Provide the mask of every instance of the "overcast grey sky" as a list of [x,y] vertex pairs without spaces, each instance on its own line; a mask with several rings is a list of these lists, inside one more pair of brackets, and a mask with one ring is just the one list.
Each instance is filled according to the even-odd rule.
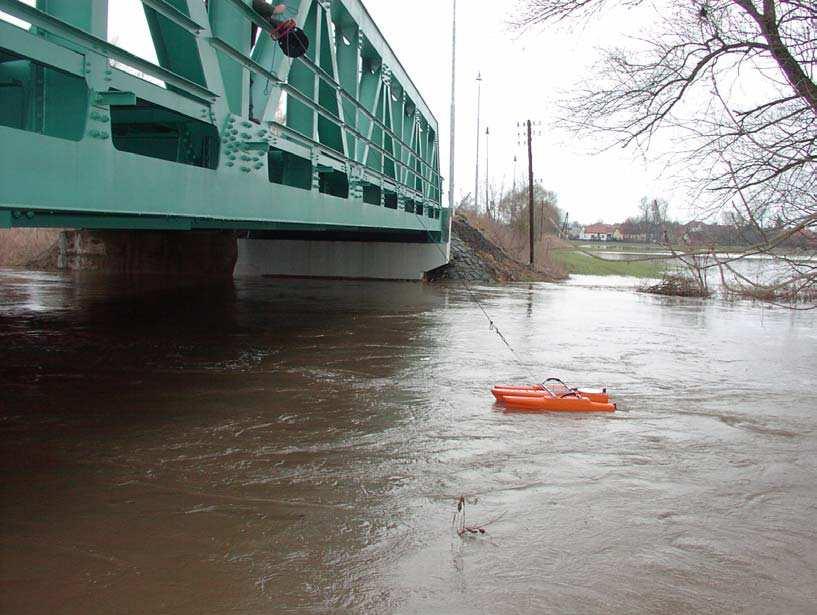
[[[622,43],[622,36],[648,26],[652,14],[621,11],[609,14],[603,22],[593,23],[572,31],[565,28],[543,30],[518,37],[506,26],[517,0],[460,0],[458,10],[458,50],[457,135],[455,193],[458,197],[474,191],[476,124],[476,75],[480,70],[483,76],[482,135],[482,182],[485,176],[485,125],[490,126],[490,179],[498,185],[510,186],[513,180],[513,156],[518,155],[517,177],[523,182],[527,171],[526,150],[517,146],[516,123],[529,118],[544,122],[543,135],[535,140],[534,169],[536,177],[559,194],[561,207],[571,213],[571,218],[589,223],[602,219],[612,223],[635,213],[639,199],[646,195],[663,196],[673,202],[673,215],[685,215],[668,179],[661,179],[662,164],[649,165],[621,149],[594,156],[598,143],[579,142],[566,132],[553,130],[550,125],[556,118],[556,102],[592,69],[600,47]],[[416,0],[408,3],[391,0],[366,0],[366,5],[440,121],[443,174],[447,176],[450,81],[451,0]]]
[[[485,163],[485,126],[490,127],[490,180],[498,187],[513,184],[514,155],[518,155],[517,177],[521,183],[526,176],[526,151],[517,144],[517,123],[529,118],[543,122],[542,136],[535,139],[534,168],[536,179],[559,194],[560,206],[571,214],[571,219],[589,223],[601,220],[613,223],[633,214],[642,195],[663,196],[672,202],[672,215],[686,217],[680,194],[673,191],[671,181],[660,176],[662,165],[649,164],[630,153],[619,150],[593,155],[598,144],[578,141],[567,133],[550,127],[556,116],[556,101],[589,74],[599,56],[597,48],[621,43],[624,35],[647,26],[654,15],[621,11],[606,16],[604,20],[575,30],[549,28],[517,38],[506,26],[517,0],[459,0],[456,183],[455,193],[458,198],[474,191],[476,126],[476,74],[483,74],[481,191],[484,195]],[[451,34],[451,0],[364,0],[367,7],[440,122],[441,172],[448,177]],[[155,61],[139,0],[110,0],[111,38],[127,49]]]

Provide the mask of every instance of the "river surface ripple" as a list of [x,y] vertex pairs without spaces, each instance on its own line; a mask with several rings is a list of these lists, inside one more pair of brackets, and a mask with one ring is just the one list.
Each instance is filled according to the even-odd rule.
[[[517,366],[462,288],[400,284],[243,280],[220,287],[165,288],[147,283],[0,271],[0,613],[34,614],[501,613],[815,613],[817,601],[817,315],[740,303],[661,298],[638,294],[618,280],[579,278],[568,284],[476,288],[478,295],[528,366]],[[582,384],[610,386],[622,411],[612,416],[511,414],[493,405],[491,383],[527,381],[525,370]],[[483,537],[460,539],[450,528],[458,496],[466,495],[469,523],[492,522]]]

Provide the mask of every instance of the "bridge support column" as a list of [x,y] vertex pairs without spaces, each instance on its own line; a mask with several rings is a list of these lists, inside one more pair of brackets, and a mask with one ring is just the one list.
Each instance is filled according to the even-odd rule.
[[60,235],[58,268],[70,271],[91,271],[109,273],[178,275],[231,276],[236,262],[236,241],[234,233],[214,231],[193,232],[155,231],[65,231]]
[[236,277],[268,276],[336,278],[341,279],[417,280],[421,280],[425,273],[448,263],[448,244],[381,242],[351,241],[331,241],[260,239],[238,239],[238,258],[235,270]]

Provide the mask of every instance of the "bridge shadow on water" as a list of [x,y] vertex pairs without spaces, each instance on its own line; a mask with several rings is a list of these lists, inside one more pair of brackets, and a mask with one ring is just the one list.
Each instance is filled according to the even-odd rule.
[[[161,404],[135,409],[133,405],[162,392],[175,395],[189,393],[200,400],[188,408],[194,414],[210,402],[200,398],[201,389],[208,391],[208,397],[236,395],[236,387],[260,386],[279,395],[282,389],[303,390],[320,397],[341,386],[350,379],[391,379],[412,360],[413,341],[424,332],[432,311],[446,300],[437,290],[416,284],[263,279],[206,283],[156,278],[25,276],[0,276],[0,330],[3,336],[4,368],[0,384],[13,395],[3,411],[43,412],[69,416],[98,409],[113,422],[164,416]],[[334,398],[339,407],[349,394]]]
[[[241,548],[246,524],[275,519],[262,540],[271,551],[263,560],[272,568],[293,551],[310,551],[313,560],[322,558],[321,540],[315,537],[303,545],[303,532],[322,532],[352,515],[345,507],[365,495],[345,467],[385,462],[367,448],[377,446],[378,434],[411,416],[415,393],[401,383],[404,374],[428,355],[434,312],[447,300],[441,291],[416,284],[261,279],[204,284],[144,278],[82,277],[0,272],[0,336],[2,348],[0,423],[2,488],[0,570],[13,564],[20,572],[0,585],[0,604],[22,614],[56,607],[89,582],[81,576],[112,579],[111,586],[133,597],[149,586],[171,598],[179,560],[203,557],[216,524],[219,556]],[[197,612],[210,600],[223,605],[224,588],[234,584],[255,593],[240,565],[190,566],[206,579]],[[357,529],[333,543],[357,551],[365,538]],[[150,551],[160,554],[146,568],[137,561]],[[143,576],[134,586],[127,579],[137,568]],[[74,613],[92,605],[79,599]]]

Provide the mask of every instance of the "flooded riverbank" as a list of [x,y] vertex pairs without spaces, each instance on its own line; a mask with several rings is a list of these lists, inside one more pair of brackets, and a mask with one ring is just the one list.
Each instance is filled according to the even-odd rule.
[[[817,315],[737,303],[661,298],[635,293],[625,279],[576,278],[569,283],[477,288],[477,293],[527,365],[517,366],[462,288],[399,284],[245,280],[214,288],[132,288],[131,283],[7,271],[0,273],[0,422],[2,486],[0,509],[0,611],[11,613],[430,613],[566,613],[813,612],[817,601],[817,486],[813,483],[817,464]],[[612,389],[622,411],[612,416],[510,415],[493,405],[490,384],[531,379],[524,371]],[[485,537],[461,540],[450,527],[458,496],[466,495],[470,522],[495,520]]]

